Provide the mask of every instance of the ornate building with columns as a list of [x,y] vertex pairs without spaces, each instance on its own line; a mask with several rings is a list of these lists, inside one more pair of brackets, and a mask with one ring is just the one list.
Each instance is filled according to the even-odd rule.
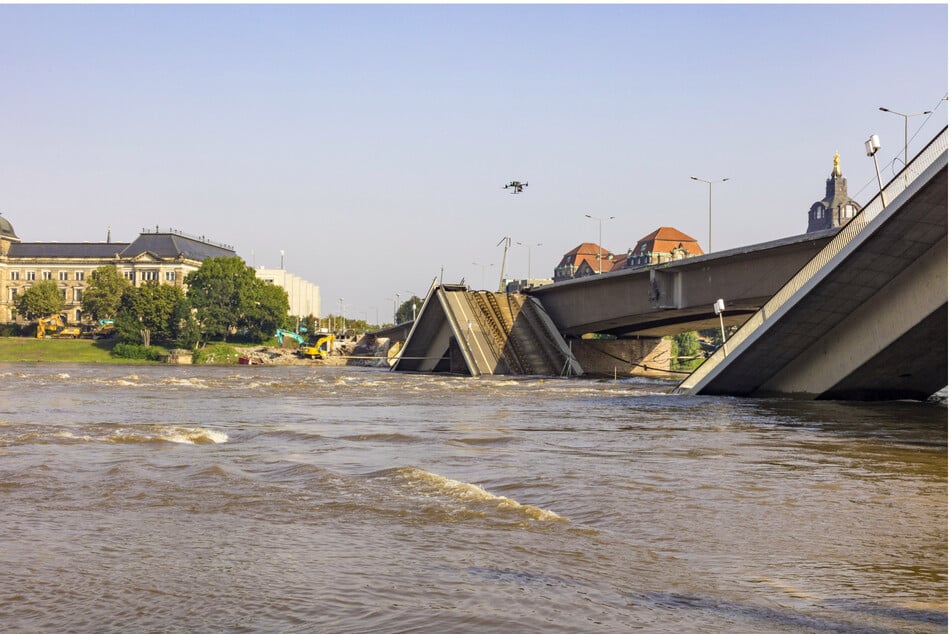
[[26,319],[15,310],[15,297],[39,281],[51,280],[57,282],[65,301],[64,312],[70,322],[80,322],[82,318],[81,303],[83,292],[93,271],[100,266],[115,265],[119,273],[135,285],[151,281],[184,286],[184,276],[200,267],[203,260],[212,257],[237,257],[233,247],[213,242],[203,237],[194,237],[172,229],[165,231],[143,229],[137,239],[130,243],[111,242],[111,233],[105,242],[64,243],[60,242],[24,242],[17,236],[11,223],[0,215],[0,323],[25,323]]

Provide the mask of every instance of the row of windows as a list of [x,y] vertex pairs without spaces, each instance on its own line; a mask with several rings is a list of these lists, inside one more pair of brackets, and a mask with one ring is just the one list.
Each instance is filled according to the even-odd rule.
[[[78,323],[82,318],[82,312],[79,308],[74,311],[74,321]],[[16,321],[18,314],[16,309],[10,309],[10,321]]]
[[[83,289],[79,288],[72,288],[72,302],[81,302],[82,300]],[[12,304],[16,299],[21,289],[16,288],[9,288],[9,299]],[[69,289],[64,288],[60,290],[63,299],[68,301],[68,296],[67,294]],[[27,287],[22,289],[25,292],[30,287]]]
[[[38,279],[36,270],[30,270],[22,272],[18,270],[12,270],[8,272],[10,281],[35,281],[39,279],[44,281],[53,280],[53,272],[48,270],[40,271],[40,276]],[[158,281],[159,277],[159,270],[141,270],[138,278],[142,281]],[[176,271],[164,271],[164,280],[167,282],[172,282],[176,280]],[[58,271],[58,281],[70,281],[70,271]],[[85,281],[85,271],[74,271],[72,279],[76,281]],[[125,271],[122,276],[131,281],[135,282],[135,271]]]

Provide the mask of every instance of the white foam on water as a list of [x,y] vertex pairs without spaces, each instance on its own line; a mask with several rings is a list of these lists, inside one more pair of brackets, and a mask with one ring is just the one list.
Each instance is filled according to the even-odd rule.
[[228,438],[227,434],[223,432],[198,427],[194,428],[189,428],[170,426],[158,427],[159,436],[163,439],[172,442],[190,444],[202,444],[206,443],[221,444],[227,442]]
[[544,521],[568,521],[555,512],[535,506],[521,503],[507,497],[493,494],[477,485],[456,480],[414,467],[408,467],[398,470],[401,476],[412,482],[425,485],[459,500],[490,503],[495,504],[497,508],[516,511],[524,514],[535,520]]

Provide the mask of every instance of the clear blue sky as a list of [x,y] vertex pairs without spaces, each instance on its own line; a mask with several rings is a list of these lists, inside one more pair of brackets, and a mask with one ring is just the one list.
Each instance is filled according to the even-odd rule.
[[[173,228],[233,245],[250,265],[277,267],[284,249],[286,269],[321,286],[323,313],[339,311],[341,297],[348,316],[384,321],[392,314],[394,293],[423,295],[434,277],[472,283],[489,287],[497,286],[504,236],[531,245],[532,276],[549,276],[563,253],[585,241],[598,241],[598,223],[584,216],[617,217],[603,224],[604,247],[622,253],[659,226],[673,226],[707,244],[708,188],[688,177],[731,180],[713,187],[714,251],[804,233],[810,204],[821,198],[837,150],[853,197],[864,203],[873,195],[874,169],[862,146],[871,133],[880,134],[885,178],[892,176],[891,157],[902,155],[903,119],[877,110],[881,105],[906,113],[935,110],[934,116],[910,119],[912,154],[947,124],[948,12],[947,5],[876,5],[572,5],[0,6],[0,210],[24,241],[100,241],[111,225],[113,241],[132,241],[143,227]],[[530,251],[516,245],[509,254],[508,277],[526,277]],[[501,186],[514,179],[530,183],[522,195],[509,195]]]

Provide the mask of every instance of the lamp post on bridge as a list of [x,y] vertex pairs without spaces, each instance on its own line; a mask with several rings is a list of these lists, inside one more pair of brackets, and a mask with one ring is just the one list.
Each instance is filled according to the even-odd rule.
[[874,164],[879,185],[883,209],[887,206],[883,183],[880,170],[877,162],[876,153],[881,147],[880,141],[878,136],[873,134],[865,143],[865,145],[867,156],[872,157]]
[[712,252],[712,184],[723,182],[730,180],[728,177],[713,181],[700,178],[694,176],[690,176],[691,179],[700,182],[708,183],[708,253]]
[[879,110],[885,112],[895,114],[904,118],[904,166],[907,167],[908,163],[908,121],[909,117],[931,114],[932,111],[926,111],[908,114],[896,111],[883,107],[879,107]]
[[603,259],[603,253],[604,249],[602,243],[602,225],[604,220],[612,220],[616,217],[612,216],[606,218],[596,217],[589,214],[585,214],[586,217],[590,219],[597,220],[599,225],[599,239],[598,247],[599,251],[597,255],[599,265],[598,270],[599,276],[603,271],[603,267],[602,263]]
[[528,269],[527,284],[531,287],[531,250],[533,246],[542,246],[542,243],[537,243],[533,245],[519,242],[516,242],[516,245],[523,246],[528,249]]

